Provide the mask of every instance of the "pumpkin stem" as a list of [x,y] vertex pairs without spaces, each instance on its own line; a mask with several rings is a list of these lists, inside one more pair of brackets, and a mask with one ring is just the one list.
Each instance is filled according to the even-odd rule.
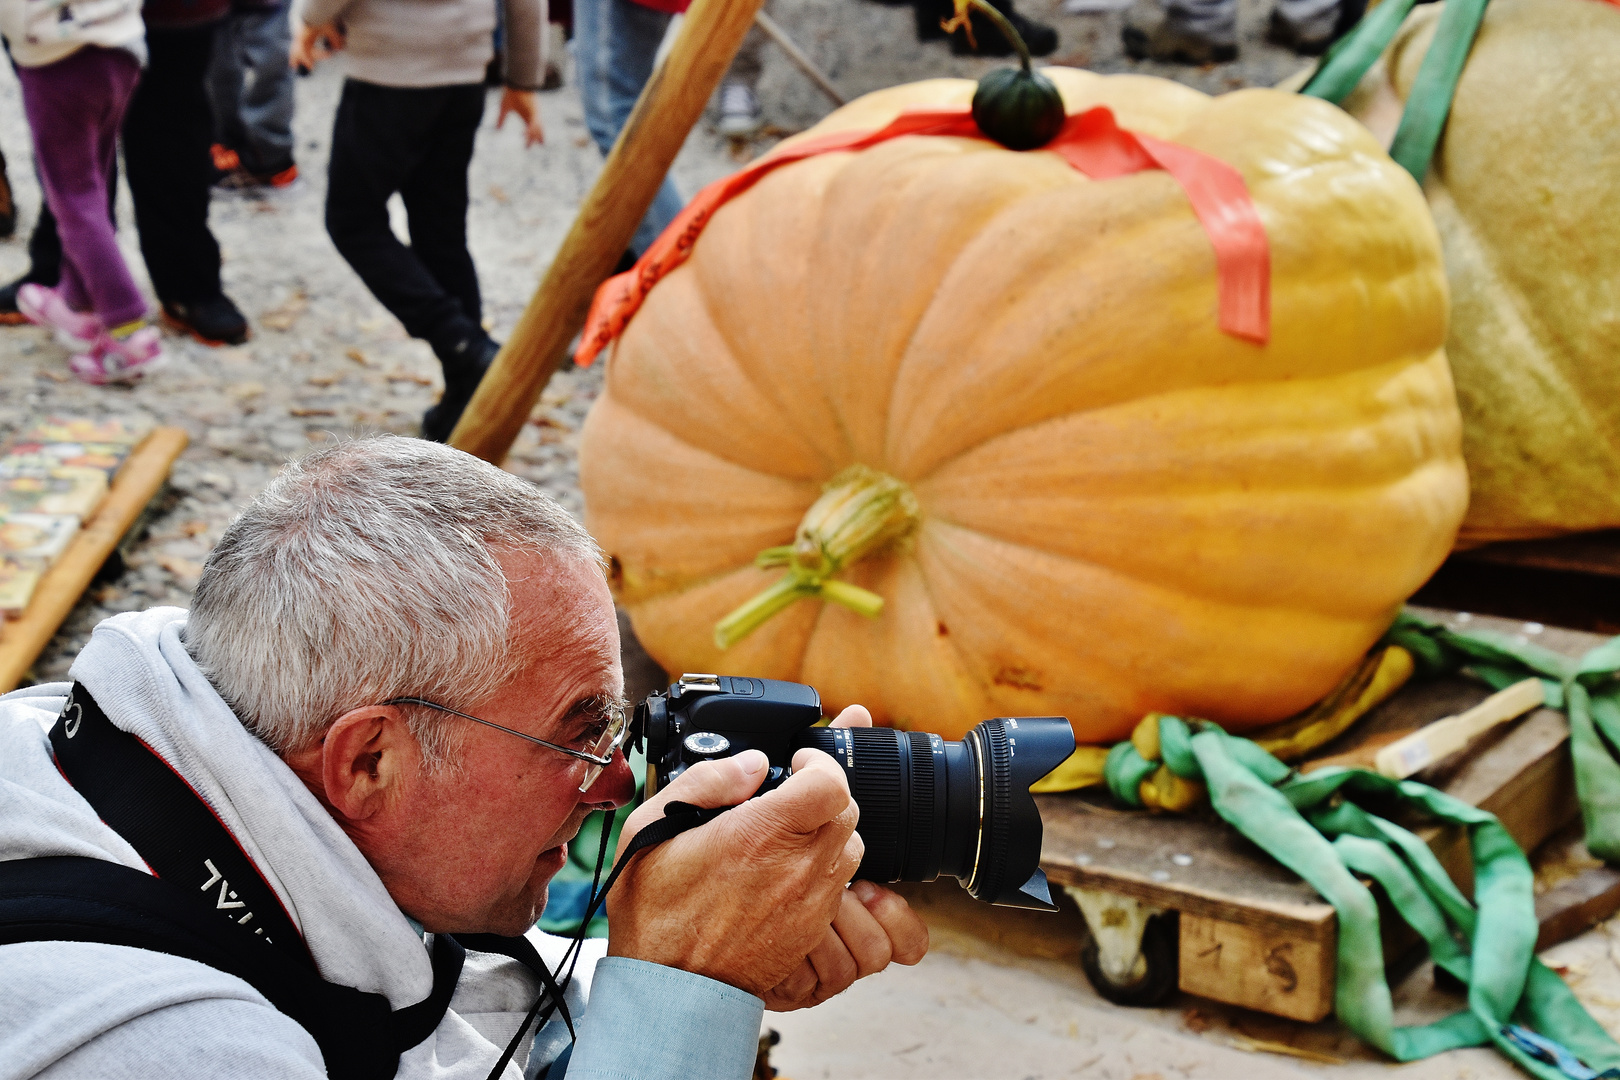
[[955,16],[949,20],[942,20],[941,25],[947,35],[959,27],[964,29],[970,43],[975,45],[969,13],[970,9],[977,9],[988,18],[1004,35],[1018,53],[1023,72],[1031,72],[1031,55],[1021,36],[1001,12],[985,0],[954,0]]
[[920,511],[911,489],[898,479],[859,463],[834,476],[801,521],[793,544],[765,549],[754,561],[760,568],[786,566],[787,574],[717,622],[713,638],[718,648],[727,649],[797,600],[814,598],[841,604],[866,617],[876,617],[885,605],[882,597],[861,587],[831,579],[850,564],[899,540],[915,529]]

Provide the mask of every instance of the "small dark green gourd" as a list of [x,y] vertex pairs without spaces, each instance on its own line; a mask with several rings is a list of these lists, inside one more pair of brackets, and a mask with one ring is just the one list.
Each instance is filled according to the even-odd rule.
[[1011,150],[1020,151],[1037,149],[1049,143],[1062,129],[1067,117],[1060,92],[1051,80],[1032,69],[1030,55],[1023,40],[1007,19],[986,0],[958,0],[959,21],[970,29],[965,9],[971,7],[979,10],[993,22],[1019,53],[1020,68],[1001,68],[986,74],[979,82],[971,104],[971,115],[984,135]]

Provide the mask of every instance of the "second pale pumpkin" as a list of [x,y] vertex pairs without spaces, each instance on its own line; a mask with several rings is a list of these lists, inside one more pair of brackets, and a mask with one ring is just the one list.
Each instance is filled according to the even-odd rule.
[[[779,169],[717,212],[687,263],[656,285],[618,343],[580,448],[588,525],[612,557],[615,592],[646,648],[666,669],[746,674],[812,682],[830,709],[863,702],[880,721],[957,736],[988,715],[1067,714],[1082,742],[1121,738],[1147,710],[1202,716],[1241,729],[1285,717],[1321,697],[1347,672],[1449,550],[1467,500],[1458,415],[1444,353],[1447,297],[1437,238],[1418,188],[1355,122],[1330,105],[1264,89],[1212,98],[1163,80],[1049,68],[1071,114],[1110,105],[1122,126],[1219,156],[1242,172],[1268,231],[1273,269],[1271,342],[1260,347],[1217,329],[1215,257],[1179,186],[1162,171],[1092,182],[1047,151],[1016,153],[970,138],[906,137],[857,153],[831,153]],[[713,641],[715,623],[782,575],[752,564],[760,550],[788,542],[827,481],[857,465],[904,485],[890,542],[840,575],[886,600],[876,619],[819,600],[796,603],[724,652]],[[938,79],[867,95],[809,132],[880,127],[907,105],[967,103],[975,84]]]

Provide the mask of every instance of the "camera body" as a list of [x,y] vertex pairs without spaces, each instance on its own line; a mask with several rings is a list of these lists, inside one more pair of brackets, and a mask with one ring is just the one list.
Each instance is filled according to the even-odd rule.
[[1074,748],[1072,729],[1063,717],[997,718],[981,723],[960,742],[948,742],[938,735],[881,728],[831,728],[818,726],[823,719],[819,694],[808,685],[749,677],[688,674],[636,707],[630,741],[645,748],[648,762],[647,792],[650,796],[694,764],[754,749],[765,752],[772,766],[760,794],[779,786],[789,776],[794,753],[806,746],[827,752],[844,770],[861,813],[859,828],[867,852],[855,877],[882,882],[932,880],[944,873],[956,876],[975,898],[999,905],[1054,910],[1044,872],[1039,869],[1042,823],[1028,787],[1067,758]]

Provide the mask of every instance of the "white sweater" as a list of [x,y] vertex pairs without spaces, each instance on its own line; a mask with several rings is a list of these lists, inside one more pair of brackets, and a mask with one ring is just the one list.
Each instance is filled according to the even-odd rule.
[[0,0],[0,32],[8,41],[12,58],[20,67],[41,67],[61,60],[87,45],[127,50],[144,61],[145,30],[141,15],[142,0]]

